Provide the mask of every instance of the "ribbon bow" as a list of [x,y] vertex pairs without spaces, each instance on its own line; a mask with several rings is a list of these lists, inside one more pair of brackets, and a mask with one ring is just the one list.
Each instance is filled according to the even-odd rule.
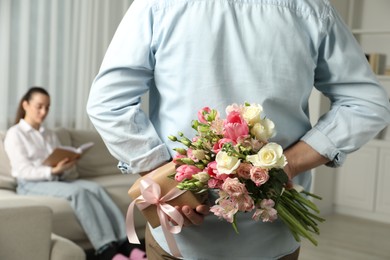
[[[135,231],[134,218],[134,206],[136,205],[141,211],[151,205],[155,205],[157,209],[157,214],[159,218],[164,235],[171,253],[176,257],[181,257],[181,254],[178,248],[175,240],[172,234],[176,234],[180,233],[184,223],[184,218],[174,207],[166,203],[167,202],[181,195],[187,191],[176,188],[171,190],[165,195],[161,197],[161,189],[158,183],[157,183],[152,179],[147,177],[140,180],[140,185],[141,195],[136,198],[129,206],[126,217],[127,229],[127,234],[129,242],[135,244],[141,244]],[[170,224],[169,219],[171,220],[177,224]]]

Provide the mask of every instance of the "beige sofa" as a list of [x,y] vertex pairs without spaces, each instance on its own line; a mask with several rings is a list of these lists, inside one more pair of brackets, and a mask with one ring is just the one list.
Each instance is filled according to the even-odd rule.
[[[64,145],[77,147],[87,142],[93,142],[96,144],[78,161],[75,171],[71,173],[72,178],[84,179],[97,182],[104,187],[113,200],[122,211],[125,217],[128,206],[131,201],[127,193],[130,187],[139,176],[137,175],[124,175],[120,173],[116,166],[118,162],[109,153],[97,132],[88,130],[83,130],[65,129],[61,128],[56,130],[56,132],[63,146]],[[45,207],[51,212],[50,217],[51,221],[46,221],[46,229],[51,229],[51,233],[55,234],[54,239],[67,240],[76,244],[84,250],[90,250],[92,247],[85,233],[79,223],[68,201],[58,198],[43,196],[24,196],[16,194],[16,181],[11,176],[10,172],[11,168],[3,146],[3,141],[5,136],[5,132],[0,132],[0,205],[7,203],[8,206],[17,200],[20,205],[13,208],[6,207],[7,210],[23,212],[29,210],[43,212]],[[142,239],[144,233],[145,221],[140,212],[136,212],[135,221],[137,233]],[[0,214],[0,226],[3,233],[3,226],[10,230],[16,230],[20,231],[21,228],[14,222],[6,219]],[[18,232],[14,232],[16,236],[8,239],[15,242],[15,250],[20,250]],[[29,234],[33,239],[40,233],[37,226],[34,231]],[[1,256],[3,249],[0,243],[0,259],[14,259]],[[30,214],[24,214],[20,219],[30,218]],[[38,213],[32,219],[39,221]],[[4,210],[4,207],[0,207],[0,213]],[[12,252],[12,247],[7,250]],[[51,246],[50,250],[55,249]],[[11,237],[13,232],[10,233]]]
[[18,260],[22,259],[37,260],[44,260],[48,259],[53,260],[85,260],[86,254],[82,248],[69,240],[52,233],[52,219],[53,213],[49,207],[33,203],[30,201],[18,198],[10,198],[6,199],[1,196],[0,201],[0,259],[9,260]]

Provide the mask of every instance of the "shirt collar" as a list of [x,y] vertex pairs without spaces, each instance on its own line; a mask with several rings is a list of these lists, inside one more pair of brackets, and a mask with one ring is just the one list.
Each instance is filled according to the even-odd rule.
[[[22,130],[26,132],[34,131],[35,129],[28,123],[23,119],[20,119],[19,124]],[[44,133],[45,132],[45,128],[41,125],[38,131],[41,133]]]

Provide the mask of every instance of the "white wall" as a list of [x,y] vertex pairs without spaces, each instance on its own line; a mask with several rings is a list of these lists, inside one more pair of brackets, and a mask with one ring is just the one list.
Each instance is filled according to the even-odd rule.
[[0,130],[6,130],[13,122],[18,101],[30,86],[43,86],[48,90],[51,96],[51,111],[46,123],[50,127],[59,126],[81,128],[90,128],[91,125],[85,111],[86,103],[91,83],[98,70],[105,51],[123,15],[133,0],[0,0]]

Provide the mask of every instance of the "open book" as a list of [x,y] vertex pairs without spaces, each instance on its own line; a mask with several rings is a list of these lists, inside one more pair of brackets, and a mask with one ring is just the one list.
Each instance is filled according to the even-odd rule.
[[55,148],[51,154],[43,161],[43,164],[46,165],[53,167],[57,165],[60,161],[66,158],[68,158],[70,161],[81,157],[85,152],[91,148],[94,144],[93,142],[89,142],[84,144],[77,148],[69,146],[62,146]]

